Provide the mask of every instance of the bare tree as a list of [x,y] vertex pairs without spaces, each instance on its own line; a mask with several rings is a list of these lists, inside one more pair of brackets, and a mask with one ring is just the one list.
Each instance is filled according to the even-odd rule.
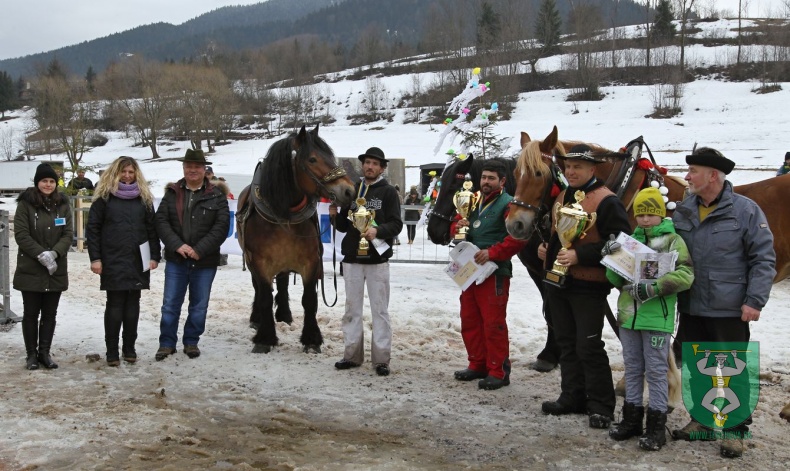
[[680,57],[679,66],[681,74],[685,74],[685,44],[688,19],[696,0],[675,0],[676,8],[680,15],[681,26],[680,49]]
[[138,56],[111,67],[100,78],[98,88],[101,94],[109,99],[121,109],[143,145],[149,147],[153,158],[159,158],[158,145],[160,135],[167,124],[171,103],[177,96],[180,90],[173,66],[154,62],[148,62]]
[[179,65],[175,75],[182,91],[180,96],[173,103],[172,113],[182,131],[189,138],[194,149],[201,149],[205,139],[209,153],[214,151],[214,145],[221,136],[223,131],[227,126],[228,115],[233,104],[234,96],[227,78],[217,67]]
[[645,14],[645,65],[649,72],[651,65],[651,46],[652,36],[651,32],[652,20],[652,11],[655,6],[655,0],[644,0]]
[[0,131],[0,156],[2,159],[10,161],[15,159],[14,144],[16,141],[13,128],[9,126],[4,126]]
[[38,77],[35,82],[34,106],[36,110],[35,118],[40,132],[44,139],[56,141],[66,155],[72,171],[76,171],[88,146],[88,139],[92,133],[98,107],[96,101],[91,99],[84,83],[72,83],[60,75]]
[[599,100],[601,97],[599,88],[600,74],[602,66],[600,57],[597,53],[598,46],[595,38],[596,32],[602,25],[599,8],[584,0],[569,0],[571,7],[568,24],[570,29],[575,35],[576,42],[574,54],[575,64],[575,73],[573,79],[573,89],[572,98],[579,100]]
[[389,92],[381,79],[377,77],[368,77],[365,82],[364,99],[364,107],[367,113],[375,120],[379,119],[385,110],[389,108]]

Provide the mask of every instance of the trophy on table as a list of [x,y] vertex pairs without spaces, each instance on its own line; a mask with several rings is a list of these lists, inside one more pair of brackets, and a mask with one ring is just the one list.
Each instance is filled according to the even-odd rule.
[[[576,239],[584,238],[587,232],[595,223],[597,216],[595,212],[589,213],[585,212],[580,203],[585,199],[585,193],[579,190],[575,192],[574,197],[576,202],[563,207],[558,201],[553,208],[556,232],[562,246],[560,252],[568,250]],[[544,281],[552,285],[560,288],[564,287],[567,279],[567,272],[569,267],[561,264],[555,260],[552,269],[545,272]]]
[[[467,180],[463,184],[463,189],[458,191],[453,197],[453,202],[456,208],[457,213],[462,217],[462,220],[467,220],[470,213],[476,205],[478,198],[476,194],[471,191],[473,185],[472,182]],[[465,240],[469,229],[468,226],[459,228],[454,238],[457,241],[461,241]]]
[[358,247],[357,256],[360,258],[365,258],[369,257],[369,242],[365,239],[364,235],[368,229],[372,226],[375,216],[375,211],[370,211],[365,207],[366,201],[365,199],[360,197],[356,201],[358,210],[354,211],[349,210],[349,218],[353,225],[360,233],[360,241]]

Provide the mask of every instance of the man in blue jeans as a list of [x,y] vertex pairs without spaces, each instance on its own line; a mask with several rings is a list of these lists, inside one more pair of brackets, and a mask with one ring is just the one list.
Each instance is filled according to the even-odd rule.
[[184,179],[168,184],[163,198],[156,213],[156,226],[160,239],[165,243],[165,281],[160,330],[159,348],[154,358],[159,361],[176,352],[179,319],[183,302],[188,288],[189,292],[188,314],[183,333],[184,352],[191,358],[196,358],[201,354],[197,344],[204,330],[211,288],[220,260],[220,247],[227,237],[230,221],[226,187],[216,186],[205,177],[207,162],[202,151],[188,149],[184,158],[179,160],[183,162]]

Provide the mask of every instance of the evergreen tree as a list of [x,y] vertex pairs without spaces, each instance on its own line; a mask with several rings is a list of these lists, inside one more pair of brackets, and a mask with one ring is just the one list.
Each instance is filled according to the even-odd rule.
[[670,0],[660,0],[656,8],[656,15],[655,17],[652,31],[653,37],[660,39],[670,39],[674,37],[676,33],[676,27],[672,22],[674,18],[674,13],[671,5]]
[[560,36],[562,22],[555,0],[543,0],[537,17],[535,23],[535,36],[537,40],[541,45],[541,55],[544,57],[552,55],[559,52]]
[[95,92],[95,83],[97,75],[94,70],[92,66],[89,66],[87,70],[85,78],[87,85],[88,89],[91,93]]
[[487,1],[483,1],[481,15],[477,23],[477,39],[478,53],[494,50],[500,44],[501,28],[501,21],[500,16]]
[[14,109],[16,105],[16,87],[11,77],[4,71],[0,71],[0,112],[4,119],[6,111]]
[[67,72],[65,67],[57,58],[53,58],[48,64],[43,74],[46,77],[65,81],[67,78]]

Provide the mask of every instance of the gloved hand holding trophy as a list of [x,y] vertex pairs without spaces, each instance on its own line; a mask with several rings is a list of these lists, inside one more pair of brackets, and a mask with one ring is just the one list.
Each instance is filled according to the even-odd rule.
[[[562,247],[559,252],[568,250],[576,239],[584,238],[587,232],[595,223],[597,216],[596,212],[589,213],[585,212],[580,203],[585,199],[585,192],[578,190],[574,195],[576,202],[563,207],[558,201],[553,208],[555,225],[555,229]],[[555,260],[552,269],[545,272],[544,281],[552,285],[560,288],[564,287],[567,279],[568,266],[560,264]]]
[[[467,220],[469,215],[475,207],[478,201],[478,195],[472,192],[471,189],[473,185],[471,181],[468,180],[463,183],[463,189],[458,191],[453,197],[453,202],[456,208],[457,213],[461,216],[463,220]],[[454,238],[457,241],[461,241],[465,240],[469,229],[468,225],[463,227],[459,227]]]

